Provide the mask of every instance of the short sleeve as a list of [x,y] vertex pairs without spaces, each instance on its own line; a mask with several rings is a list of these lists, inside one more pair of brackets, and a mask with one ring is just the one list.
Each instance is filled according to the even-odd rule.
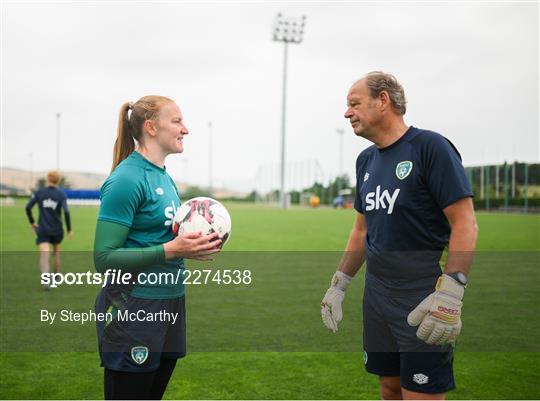
[[358,157],[356,163],[356,185],[354,205],[355,210],[360,213],[364,213],[363,209],[363,205],[361,193],[360,194],[361,187],[364,181],[364,177],[366,172],[366,166],[367,158],[363,152]]
[[441,210],[452,204],[460,199],[473,196],[461,159],[459,152],[449,140],[438,134],[432,134],[426,144],[424,151],[425,153],[424,157],[425,175],[428,188]]
[[102,186],[100,194],[100,199],[101,203],[98,216],[98,220],[112,222],[124,225],[131,228],[134,217],[141,205],[143,200],[143,192],[140,179],[125,173],[111,175]]

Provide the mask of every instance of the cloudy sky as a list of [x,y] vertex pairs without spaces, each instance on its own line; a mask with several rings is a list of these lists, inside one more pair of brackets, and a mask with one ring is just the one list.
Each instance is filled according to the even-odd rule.
[[185,138],[185,154],[168,157],[167,167],[175,179],[205,186],[209,179],[209,120],[213,127],[212,184],[243,190],[253,189],[256,177],[266,181],[276,178],[280,152],[283,44],[271,41],[271,28],[276,13],[307,17],[303,44],[289,46],[287,129],[287,159],[290,165],[290,184],[315,173],[327,179],[338,174],[340,141],[336,129],[344,129],[343,170],[353,177],[355,157],[370,143],[355,137],[343,116],[348,88],[354,80],[372,69],[394,72],[405,88],[408,101],[407,124],[442,132],[460,149],[465,166],[514,160],[534,162],[539,160],[538,121],[538,2],[484,3],[367,2],[297,3],[64,2],[46,3],[3,2],[2,13],[2,166],[30,169],[45,170],[56,166],[56,113],[61,112],[60,169],[107,173],[110,167],[118,110],[123,101],[134,101],[145,94],[161,94],[174,98],[181,108],[191,134]]

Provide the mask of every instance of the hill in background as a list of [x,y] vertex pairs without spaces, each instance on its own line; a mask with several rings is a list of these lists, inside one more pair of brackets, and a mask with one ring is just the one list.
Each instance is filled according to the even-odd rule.
[[[32,171],[6,167],[0,168],[0,195],[30,195],[32,191],[36,187],[38,179],[46,177],[47,171]],[[107,177],[107,175],[94,173],[71,171],[67,171],[60,174],[65,178],[71,189],[99,189]],[[217,198],[243,197],[245,194],[240,192],[229,190],[225,188],[215,188],[212,195]],[[175,181],[178,188],[181,193],[185,193],[187,188],[187,184]]]

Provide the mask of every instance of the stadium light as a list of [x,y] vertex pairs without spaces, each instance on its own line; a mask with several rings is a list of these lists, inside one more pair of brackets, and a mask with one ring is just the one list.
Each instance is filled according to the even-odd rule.
[[283,209],[287,208],[287,204],[285,190],[285,144],[286,122],[286,94],[287,72],[287,59],[288,43],[294,43],[299,44],[302,42],[306,18],[305,15],[299,18],[295,17],[286,17],[278,13],[274,22],[273,31],[273,41],[284,43],[283,85],[282,106],[282,124],[281,147],[281,160],[280,183],[280,204]]

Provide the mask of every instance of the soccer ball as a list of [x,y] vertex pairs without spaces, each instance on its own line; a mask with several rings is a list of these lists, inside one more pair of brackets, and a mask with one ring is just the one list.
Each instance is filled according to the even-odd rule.
[[231,219],[227,210],[221,203],[214,199],[207,197],[197,197],[189,200],[181,205],[181,206],[175,214],[173,219],[172,230],[175,235],[180,235],[186,233],[200,232],[204,235],[217,232],[222,242],[221,247],[226,243],[230,236],[231,230]]

